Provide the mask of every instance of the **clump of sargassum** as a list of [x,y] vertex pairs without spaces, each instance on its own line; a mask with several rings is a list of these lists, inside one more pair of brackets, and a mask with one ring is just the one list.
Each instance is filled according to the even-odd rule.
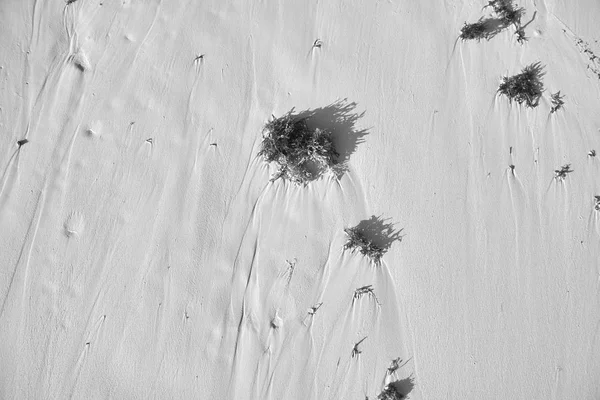
[[266,124],[263,131],[263,138],[259,154],[269,163],[277,163],[278,170],[271,180],[272,181],[282,178],[296,183],[305,185],[323,175],[326,171],[331,171],[337,163],[339,155],[334,146],[331,133],[327,130],[316,128],[310,128],[307,123],[307,118],[293,115],[293,109],[279,118],[275,118]]
[[542,72],[542,68],[541,63],[537,62],[523,68],[521,73],[508,77],[504,77],[498,89],[498,92],[508,97],[510,101],[515,101],[520,104],[524,103],[528,107],[533,108],[537,106],[543,91],[543,84],[541,80]]
[[376,244],[366,236],[364,232],[358,227],[352,227],[350,228],[345,228],[344,231],[348,237],[347,241],[344,245],[345,250],[359,251],[363,255],[372,259],[375,263],[379,264],[382,257],[386,250]]
[[393,385],[389,384],[384,388],[384,390],[378,395],[377,399],[380,400],[401,400],[406,398],[406,396],[399,392]]

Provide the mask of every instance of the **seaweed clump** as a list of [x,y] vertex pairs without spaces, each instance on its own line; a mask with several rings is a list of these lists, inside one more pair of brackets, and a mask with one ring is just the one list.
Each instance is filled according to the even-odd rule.
[[325,172],[333,170],[339,156],[332,139],[331,131],[318,128],[310,128],[307,123],[307,119],[293,114],[293,109],[279,118],[275,118],[267,123],[264,128],[261,149],[258,154],[264,158],[267,163],[275,162],[278,167],[277,173],[272,177],[271,182],[280,178],[304,185],[322,176]]
[[482,39],[488,39],[488,30],[484,21],[480,20],[478,22],[472,23],[465,23],[461,31],[460,37],[463,41],[466,40],[475,40],[479,41]]
[[531,108],[537,107],[540,98],[544,89],[542,79],[542,66],[539,62],[526,66],[519,74],[508,77],[503,77],[503,80],[498,89],[498,92],[508,97],[511,102],[514,100],[520,104],[524,103]]
[[489,40],[510,26],[514,25],[518,43],[523,44],[527,39],[524,28],[520,23],[526,9],[516,6],[512,0],[490,0],[484,8],[492,7],[494,16],[487,18],[481,18],[475,23],[465,23],[462,29],[459,37],[463,40],[475,40],[479,41],[483,39]]
[[512,0],[491,0],[486,7],[492,7],[493,11],[499,18],[505,26],[512,24],[518,29],[520,26],[521,19],[524,12],[524,8],[519,7],[515,7]]
[[376,244],[366,236],[358,226],[349,228],[345,228],[344,231],[348,237],[347,241],[344,246],[345,251],[349,249],[353,251],[358,250],[361,254],[370,258],[377,264],[379,264],[381,259],[385,252],[384,248]]
[[551,109],[551,113],[553,113],[557,111],[562,108],[563,108],[564,104],[564,95],[561,95],[560,91],[557,92],[552,94],[551,95],[551,101],[552,105]]
[[406,399],[406,396],[398,391],[393,385],[389,384],[384,388],[384,390],[378,395],[377,399],[380,400],[399,400]]

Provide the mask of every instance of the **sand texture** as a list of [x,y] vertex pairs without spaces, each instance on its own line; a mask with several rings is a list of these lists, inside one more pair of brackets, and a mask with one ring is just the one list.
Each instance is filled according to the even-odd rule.
[[[0,0],[0,399],[233,399],[274,400],[375,399],[389,382],[410,399],[514,399],[591,400],[600,398],[600,211],[595,206],[600,186],[600,84],[600,1],[518,0],[526,40],[519,42],[515,25],[503,26],[486,1],[322,0]],[[277,169],[259,156],[265,123],[293,109],[312,127],[331,132],[342,168],[302,186],[284,179],[270,180]],[[539,61],[544,90],[535,108],[497,93],[502,80]],[[344,229],[359,225],[387,246],[380,263],[344,247],[348,237]],[[461,28],[482,18],[487,30],[483,40],[460,40]],[[560,91],[565,104],[553,112],[552,94]]]

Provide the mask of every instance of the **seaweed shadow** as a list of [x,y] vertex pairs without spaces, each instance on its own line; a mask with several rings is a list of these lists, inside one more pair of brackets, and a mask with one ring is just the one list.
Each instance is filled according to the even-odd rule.
[[305,119],[309,128],[313,129],[317,128],[329,131],[336,150],[339,154],[336,165],[332,168],[338,179],[348,170],[348,164],[350,157],[356,150],[359,144],[364,143],[364,138],[368,133],[367,129],[358,129],[356,126],[358,120],[364,116],[365,112],[358,113],[354,111],[358,103],[350,102],[345,98],[323,107],[299,112],[295,117]]
[[508,27],[504,23],[501,19],[495,18],[486,18],[481,21],[485,30],[485,39],[489,40],[496,36],[499,33]]
[[414,385],[414,380],[412,376],[407,378],[390,383],[390,385],[394,387],[398,393],[405,397],[414,389],[415,383]]

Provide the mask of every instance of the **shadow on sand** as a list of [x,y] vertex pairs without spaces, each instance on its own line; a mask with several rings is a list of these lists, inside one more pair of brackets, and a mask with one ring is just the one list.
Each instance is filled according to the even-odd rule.
[[337,164],[333,169],[338,179],[348,170],[348,164],[350,157],[356,150],[359,144],[364,142],[364,138],[368,133],[366,129],[357,129],[356,126],[358,120],[364,116],[365,112],[357,113],[355,109],[357,105],[355,102],[348,102],[347,99],[342,99],[324,107],[302,111],[296,114],[295,117],[306,120],[308,127],[313,129],[317,128],[331,132],[332,140],[336,150],[339,154]]
[[398,393],[399,393],[406,398],[406,397],[414,388],[414,379],[411,377],[410,377],[390,383],[390,385],[394,387]]

